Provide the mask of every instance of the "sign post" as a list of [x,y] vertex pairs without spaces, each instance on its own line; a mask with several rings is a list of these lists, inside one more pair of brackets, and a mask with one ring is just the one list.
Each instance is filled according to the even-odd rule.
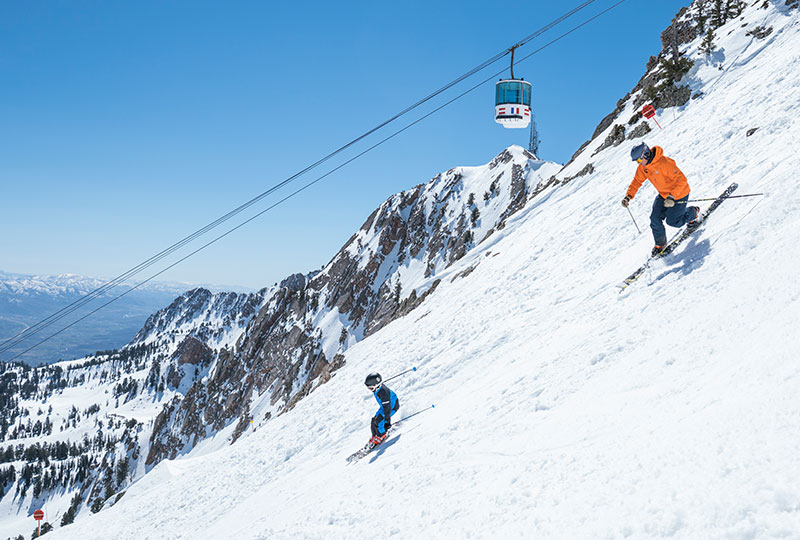
[[660,129],[663,129],[654,117],[655,115],[655,108],[649,104],[644,106],[642,110],[642,114],[645,118],[649,119],[653,119]]
[[43,510],[40,509],[35,511],[33,515],[34,519],[38,522],[38,532],[37,537],[41,537],[41,522],[44,518],[44,514]]

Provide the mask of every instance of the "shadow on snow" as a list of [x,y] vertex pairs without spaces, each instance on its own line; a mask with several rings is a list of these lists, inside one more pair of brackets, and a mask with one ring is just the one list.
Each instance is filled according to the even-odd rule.
[[373,457],[370,459],[369,463],[373,462],[384,453],[387,449],[395,444],[399,439],[401,435],[396,435],[398,436],[392,438],[380,445],[379,449],[373,453]]
[[667,268],[653,280],[658,281],[671,274],[679,274],[685,277],[704,264],[706,257],[711,253],[711,243],[707,239],[698,241],[697,238],[691,238],[687,247],[678,254],[672,254],[668,256],[673,265]]

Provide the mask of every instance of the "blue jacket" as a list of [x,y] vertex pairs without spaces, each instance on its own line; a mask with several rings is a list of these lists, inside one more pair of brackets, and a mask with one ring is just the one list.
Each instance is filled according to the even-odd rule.
[[396,394],[385,385],[381,385],[379,389],[373,393],[380,406],[375,416],[383,416],[383,418],[390,418],[399,408],[399,400]]

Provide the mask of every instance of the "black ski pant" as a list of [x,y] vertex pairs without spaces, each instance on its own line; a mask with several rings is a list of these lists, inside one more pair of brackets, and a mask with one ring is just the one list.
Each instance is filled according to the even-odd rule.
[[[382,410],[372,418],[371,425],[371,432],[373,436],[379,435],[383,435],[386,431],[385,421],[386,419]],[[391,415],[395,414],[399,408],[399,400],[398,400],[394,409],[391,410]]]

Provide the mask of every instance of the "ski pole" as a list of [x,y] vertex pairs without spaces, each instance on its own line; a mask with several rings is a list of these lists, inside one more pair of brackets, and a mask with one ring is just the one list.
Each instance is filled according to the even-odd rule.
[[630,210],[626,205],[626,209],[627,209],[636,228],[638,233],[641,234],[641,231],[636,223],[631,211]]
[[[720,198],[722,199],[737,198],[748,197],[761,196],[766,195],[763,193],[753,193],[755,194],[732,195],[725,197]],[[703,198],[699,199],[695,199],[689,200],[687,202],[713,201],[717,198]]]
[[384,383],[388,381],[401,376],[412,371],[417,371],[417,367],[413,367],[411,368],[406,370],[400,373],[394,375],[390,377],[383,380]]
[[433,408],[435,408],[435,404],[432,404],[431,406],[404,417],[399,420],[398,419],[398,423],[406,420],[412,417],[420,414],[429,410]]

